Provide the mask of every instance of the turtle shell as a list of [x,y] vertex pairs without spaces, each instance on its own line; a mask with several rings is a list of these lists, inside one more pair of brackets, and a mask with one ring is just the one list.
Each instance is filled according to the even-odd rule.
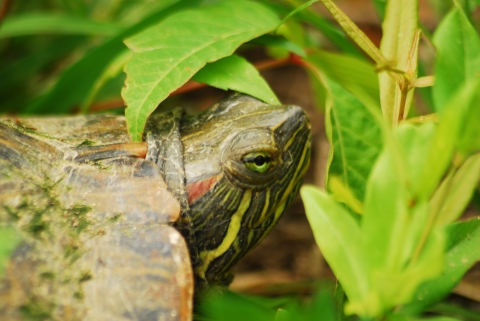
[[[65,320],[190,320],[192,311],[193,281],[192,269],[186,242],[172,224],[179,219],[181,205],[167,188],[162,169],[150,158],[140,157],[147,151],[145,143],[130,144],[124,117],[106,116],[81,116],[59,118],[5,119],[0,121],[0,222],[17,227],[24,240],[9,260],[4,278],[0,284],[0,314],[3,320],[43,319]],[[170,147],[162,149],[161,144],[154,142],[155,148],[150,148],[150,154],[161,151],[173,162],[177,156],[171,136],[162,135]],[[175,124],[175,112],[162,116],[165,121]],[[179,194],[181,188],[173,183],[173,192]],[[162,168],[172,170],[167,161]]]

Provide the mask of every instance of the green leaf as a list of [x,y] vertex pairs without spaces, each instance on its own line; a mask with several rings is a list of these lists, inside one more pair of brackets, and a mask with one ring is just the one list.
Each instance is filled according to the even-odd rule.
[[435,221],[435,225],[440,227],[452,223],[460,217],[467,206],[479,181],[480,175],[480,154],[476,154],[468,158],[457,171],[455,174],[446,178],[439,187],[433,196],[431,201],[432,203],[439,202],[441,205],[437,220]]
[[119,33],[88,53],[62,73],[62,74],[51,90],[39,100],[27,107],[26,112],[32,114],[32,113],[53,114],[67,113],[76,105],[80,105],[93,89],[97,80],[114,60],[118,57],[125,54],[128,50],[123,43],[123,39],[136,33],[158,22],[172,14],[181,10],[197,6],[201,3],[201,0],[169,0],[164,2],[164,6],[153,13],[136,24]]
[[21,242],[22,238],[18,231],[11,227],[0,227],[0,280],[3,275],[9,258],[12,253],[19,243]]
[[[383,34],[380,49],[381,52],[389,62],[389,66],[402,71],[407,71],[410,52],[418,26],[418,0],[398,0],[387,2],[385,14],[385,18],[382,25]],[[396,80],[389,74],[385,72],[381,72],[378,76],[380,85],[380,97],[383,115],[389,124],[397,124],[400,111],[401,96],[402,94]]]
[[243,58],[236,55],[232,55],[208,64],[194,75],[192,79],[199,82],[207,84],[211,86],[226,90],[230,89],[247,94],[262,100],[270,104],[280,104],[280,102],[268,85],[253,65]]
[[337,176],[346,187],[352,191],[356,199],[363,202],[368,177],[382,146],[382,137],[380,126],[370,112],[357,98],[333,81],[326,80],[329,93],[329,103],[327,107],[326,127],[328,136],[330,143],[330,148],[328,166],[328,175]]
[[402,252],[404,243],[407,242],[407,234],[409,226],[409,194],[407,188],[407,174],[400,165],[405,164],[405,160],[401,158],[396,157],[402,153],[391,151],[395,148],[390,144],[388,144],[378,158],[370,174],[366,188],[364,207],[364,214],[362,218],[362,233],[365,237],[365,249],[376,249],[365,253],[366,259],[372,271],[395,270],[404,264]]
[[386,6],[386,0],[372,0],[373,3],[375,7],[377,13],[380,19],[381,20],[385,19],[384,18]]
[[255,44],[283,49],[296,54],[302,57],[306,57],[305,51],[300,47],[294,43],[289,41],[282,37],[270,35],[263,35],[257,38],[256,38],[249,42],[249,44]]
[[70,16],[54,14],[46,12],[39,12],[37,13],[27,13],[20,15],[12,16],[8,16],[0,26],[0,38],[44,34],[94,35],[113,35],[121,31],[121,27],[111,24],[103,22],[99,22],[75,16]]
[[437,49],[437,56],[435,64],[435,70],[436,80],[433,89],[433,94],[434,106],[437,112],[441,113],[445,107],[447,102],[452,98],[455,93],[467,83],[475,79],[480,79],[480,39],[475,30],[472,26],[463,12],[459,8],[454,8],[445,18],[441,23],[434,34],[433,41]]
[[134,51],[134,55],[127,65],[125,70],[127,74],[126,86],[121,93],[127,105],[126,114],[129,133],[133,141],[140,141],[147,118],[166,97],[189,79],[208,62],[212,62],[232,54],[241,44],[268,32],[274,29],[280,21],[273,12],[256,2],[244,1],[227,1],[208,6],[181,12],[171,16],[155,26],[126,41],[127,46]]
[[466,272],[476,261],[480,259],[480,247],[477,245],[480,244],[480,220],[477,218],[471,220],[454,224],[448,226],[446,230],[448,237],[445,267],[444,273],[441,276],[427,282],[420,286],[411,302],[402,308],[401,312],[407,314],[415,314],[424,311],[427,307],[443,298],[450,293]]
[[363,253],[363,239],[357,222],[339,205],[319,189],[313,186],[303,186],[301,189],[301,196],[304,203],[307,217],[314,234],[315,239],[321,250],[323,255],[342,285],[344,290],[350,301],[362,301],[366,299],[370,289],[369,280],[367,276],[365,253]]
[[378,101],[379,93],[378,75],[375,71],[375,67],[370,63],[360,59],[344,55],[317,50],[308,54],[307,61],[322,72],[328,75],[328,77],[340,84],[345,88],[352,93],[365,105],[369,105],[376,109],[376,102]]
[[[480,100],[480,81],[476,80],[470,82],[477,85],[474,91],[474,95],[475,95],[471,101],[470,105],[466,106],[468,108],[465,114],[465,119],[461,128],[458,139],[457,147],[463,158],[465,158],[471,155],[480,151],[480,104],[478,103]],[[467,87],[468,83],[464,86]],[[462,111],[465,108],[461,108]]]
[[222,321],[226,320],[237,321],[243,321],[247,320],[252,321],[256,321],[273,320],[275,316],[275,312],[261,304],[253,297],[249,297],[229,291],[220,296],[214,294],[211,298],[207,296],[199,307],[200,312],[205,315],[205,319],[211,321]]
[[467,113],[470,106],[474,103],[474,99],[477,94],[480,83],[469,82],[457,91],[446,104],[443,111],[440,115],[440,121],[428,150],[425,160],[426,168],[420,176],[421,187],[418,191],[421,199],[429,198],[440,182],[446,170],[451,163],[454,150],[459,141],[463,135],[462,131],[465,127],[464,123],[468,116]]
[[279,308],[276,313],[274,321],[289,321],[292,319],[292,315],[286,310]]
[[[310,10],[299,11],[295,18],[298,20],[309,24],[320,31],[332,44],[338,48],[343,52],[356,57],[360,58],[364,58],[364,56],[341,29],[336,26],[326,19],[313,12]],[[267,5],[271,8],[283,14],[288,14],[291,10],[291,8],[286,8],[281,5],[276,3],[268,2]]]

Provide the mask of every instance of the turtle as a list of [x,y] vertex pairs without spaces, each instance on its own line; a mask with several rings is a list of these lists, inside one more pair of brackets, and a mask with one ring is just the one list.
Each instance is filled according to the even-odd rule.
[[0,222],[3,227],[13,229],[22,239],[7,260],[5,272],[0,283],[0,317],[5,320],[191,320],[194,294],[224,289],[233,280],[232,267],[267,235],[296,196],[309,164],[311,145],[311,127],[307,116],[301,108],[293,105],[270,105],[245,94],[233,93],[200,114],[187,114],[180,108],[151,115],[146,125],[143,142],[130,142],[125,117],[112,115],[92,115],[37,118],[4,118],[0,120]]

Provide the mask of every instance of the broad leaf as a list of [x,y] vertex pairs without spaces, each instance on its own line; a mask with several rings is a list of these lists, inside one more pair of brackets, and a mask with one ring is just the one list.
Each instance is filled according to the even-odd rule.
[[336,83],[332,81],[327,80],[327,89],[329,93],[329,103],[327,107],[326,127],[330,145],[328,168],[328,175],[337,176],[348,189],[352,191],[356,199],[363,203],[367,179],[381,148],[382,142],[382,137],[380,127],[371,113],[357,98]]
[[372,271],[395,270],[402,266],[402,257],[403,246],[407,239],[407,233],[409,225],[409,195],[407,187],[408,175],[404,167],[400,166],[406,162],[401,158],[396,157],[401,154],[399,151],[393,152],[395,146],[388,144],[378,158],[369,177],[366,189],[364,205],[364,214],[362,220],[362,233],[365,237],[365,247],[368,249],[375,249],[365,253],[367,260]]
[[304,186],[301,190],[301,194],[305,207],[307,217],[314,234],[315,239],[321,250],[323,255],[342,285],[350,301],[356,302],[366,300],[370,289],[369,281],[366,266],[365,253],[363,253],[363,240],[358,223],[341,206],[331,199],[323,192],[317,188],[312,186]]
[[454,8],[444,19],[437,29],[434,35],[433,41],[437,49],[437,58],[435,64],[435,68],[436,80],[433,89],[433,94],[434,106],[437,112],[441,113],[444,109],[447,103],[459,89],[463,87],[466,83],[475,79],[480,79],[480,39],[475,30],[472,26],[463,12],[459,8]]
[[[382,53],[389,62],[389,66],[399,70],[406,71],[412,45],[414,41],[416,31],[418,27],[418,0],[396,0],[387,2],[385,13],[385,18],[382,25],[383,34],[380,49]],[[392,78],[391,75],[385,72],[379,73],[380,93],[380,97],[383,114],[388,123],[393,124],[397,123],[400,111],[401,93],[396,79]]]
[[228,1],[181,12],[171,16],[155,26],[126,41],[127,46],[134,51],[134,55],[127,65],[125,70],[127,74],[126,86],[121,93],[127,105],[126,114],[129,132],[133,141],[141,140],[146,120],[158,105],[162,101],[173,91],[182,85],[207,63],[230,55],[243,43],[275,29],[279,22],[277,16],[270,10],[256,2],[244,1]]
[[75,105],[79,105],[89,94],[93,89],[97,80],[114,60],[128,51],[123,43],[123,39],[132,35],[158,22],[172,14],[178,11],[197,6],[203,1],[200,0],[169,0],[164,2],[164,6],[153,13],[136,24],[119,33],[88,53],[64,72],[50,91],[44,97],[27,107],[26,112],[31,113],[53,114],[68,113]]
[[115,25],[103,22],[98,22],[80,17],[61,15],[45,12],[43,13],[31,13],[14,16],[7,16],[0,26],[0,38],[14,37],[19,36],[45,34],[94,35],[113,35],[124,29]]
[[466,272],[476,261],[480,259],[480,247],[477,245],[480,244],[480,220],[476,218],[471,220],[450,225],[446,230],[448,237],[445,270],[443,274],[439,277],[427,282],[419,287],[412,301],[402,308],[402,312],[410,314],[418,313],[424,311],[427,307],[443,298],[450,293]]
[[260,99],[270,104],[280,104],[280,102],[264,79],[260,75],[253,65],[243,58],[236,55],[232,55],[208,64],[193,76],[193,80],[215,87],[226,90],[230,89],[240,92],[245,93]]

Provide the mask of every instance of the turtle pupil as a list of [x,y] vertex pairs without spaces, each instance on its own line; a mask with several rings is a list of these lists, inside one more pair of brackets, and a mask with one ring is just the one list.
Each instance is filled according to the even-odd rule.
[[257,166],[261,166],[265,164],[266,160],[265,157],[261,156],[257,156],[254,160],[254,161]]

